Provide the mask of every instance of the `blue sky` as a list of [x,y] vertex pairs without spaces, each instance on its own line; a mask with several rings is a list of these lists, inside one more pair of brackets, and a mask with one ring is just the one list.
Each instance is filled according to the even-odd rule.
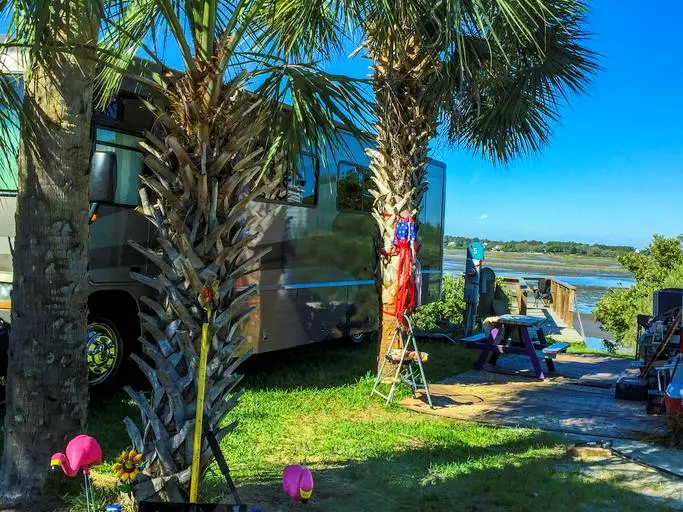
[[[571,99],[553,133],[550,143],[541,154],[517,161],[506,167],[493,165],[463,148],[453,148],[437,140],[431,156],[447,163],[447,197],[445,234],[509,240],[513,239],[568,240],[646,246],[654,233],[673,236],[683,233],[683,117],[681,50],[683,46],[677,34],[683,17],[683,1],[671,0],[645,3],[634,0],[587,0],[591,7],[588,30],[594,34],[588,45],[603,56],[599,62],[603,69],[588,87],[587,94]],[[325,66],[328,71],[358,77],[368,77],[368,61],[359,57],[350,60],[341,56]],[[170,65],[179,65],[177,55],[169,52]],[[346,55],[355,48],[349,44]]]
[[[683,17],[683,3],[678,0],[661,0],[652,3],[632,0],[593,0],[587,29],[595,34],[588,45],[603,56],[600,61],[603,69],[589,86],[586,95],[572,98],[543,153],[514,163],[506,167],[494,166],[468,151],[436,143],[432,156],[447,163],[447,182],[446,233],[506,240],[515,239],[566,240],[646,246],[654,233],[673,236],[683,233],[683,70],[680,53],[683,47],[678,34]],[[367,61],[342,59],[327,68],[332,71],[359,76],[366,75]]]

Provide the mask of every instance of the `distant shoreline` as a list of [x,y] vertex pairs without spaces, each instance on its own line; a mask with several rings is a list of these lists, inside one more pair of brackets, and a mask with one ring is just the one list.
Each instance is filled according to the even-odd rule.
[[[565,271],[572,273],[587,271],[608,273],[626,277],[630,275],[614,258],[579,255],[573,255],[538,253],[526,253],[494,251],[487,251],[485,255],[484,264],[489,263],[493,266],[509,268],[513,271],[532,273],[536,272],[543,273],[550,270],[554,272]],[[459,249],[444,248],[444,259],[449,258],[464,262],[466,257],[465,250]]]
[[506,241],[486,239],[479,239],[454,235],[445,235],[444,240],[448,247],[456,249],[464,248],[473,240],[477,240],[485,245],[488,249],[502,251],[512,252],[569,255],[581,255],[589,257],[602,257],[615,258],[636,251],[635,247],[628,245],[612,245],[600,243],[589,243],[570,241],[510,240]]

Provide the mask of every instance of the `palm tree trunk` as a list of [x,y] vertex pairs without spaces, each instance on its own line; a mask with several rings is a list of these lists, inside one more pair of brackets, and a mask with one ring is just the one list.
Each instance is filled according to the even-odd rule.
[[[19,190],[17,202],[12,315],[12,329],[10,338],[4,449],[0,479],[3,497],[9,501],[20,500],[22,505],[42,499],[49,458],[52,453],[63,449],[67,440],[85,429],[88,395],[87,372],[84,354],[87,305],[88,226],[86,220],[88,205],[88,173],[91,151],[92,84],[95,68],[91,59],[60,54],[33,61],[31,72],[26,74],[19,163]],[[97,36],[97,19],[84,1],[65,0],[56,3],[50,31],[41,44],[94,43]]]
[[410,38],[393,55],[390,62],[388,50],[371,42],[369,46],[370,54],[375,59],[373,83],[377,106],[377,149],[368,150],[374,188],[375,201],[373,214],[378,226],[378,270],[376,276],[381,320],[378,359],[378,369],[396,333],[396,315],[402,313],[396,310],[399,257],[391,253],[397,219],[407,213],[417,219],[426,187],[425,178],[428,144],[436,131],[436,108],[428,93],[428,84],[433,72],[431,65],[433,57]]
[[[241,377],[235,371],[250,353],[244,346],[248,335],[258,336],[259,326],[257,317],[248,325],[258,304],[258,288],[251,274],[258,266],[263,252],[253,248],[257,238],[247,205],[265,190],[253,184],[260,171],[265,151],[256,144],[266,128],[266,120],[253,108],[253,100],[229,82],[214,105],[192,101],[202,89],[184,76],[169,91],[176,92],[163,127],[169,132],[161,137],[148,132],[146,163],[151,171],[143,176],[142,211],[157,229],[157,239],[163,251],[161,255],[131,242],[133,247],[147,256],[160,270],[155,276],[131,275],[157,293],[141,300],[146,306],[141,314],[143,335],[140,339],[146,359],[132,356],[153,387],[151,396],[125,388],[140,409],[143,423],[140,429],[130,417],[124,420],[134,449],[145,454],[147,467],[132,489],[137,500],[185,500],[190,483],[197,401],[198,371],[202,325],[207,318],[203,303],[204,292],[216,286],[218,294],[211,299],[213,314],[208,320],[209,340],[204,421],[219,441],[237,427],[237,421],[227,423],[228,414],[239,402]],[[204,441],[200,456],[202,475],[213,459],[213,454]],[[149,105],[156,112],[163,111],[164,105]]]

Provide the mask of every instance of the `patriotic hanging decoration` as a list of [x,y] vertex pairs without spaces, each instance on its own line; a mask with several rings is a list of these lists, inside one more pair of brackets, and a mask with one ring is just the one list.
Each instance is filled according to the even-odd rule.
[[392,247],[391,251],[382,251],[387,256],[398,256],[397,284],[395,308],[394,312],[384,311],[384,313],[396,317],[401,324],[405,324],[405,316],[413,310],[420,303],[417,283],[420,279],[419,272],[419,263],[416,256],[419,246],[417,239],[417,227],[412,215],[399,217],[395,229]]

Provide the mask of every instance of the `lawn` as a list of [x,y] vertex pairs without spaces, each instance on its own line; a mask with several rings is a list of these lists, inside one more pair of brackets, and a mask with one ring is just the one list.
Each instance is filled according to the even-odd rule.
[[567,353],[572,354],[581,354],[586,355],[605,356],[614,358],[627,359],[634,359],[634,355],[630,353],[612,352],[591,349],[586,346],[585,343],[579,342],[581,343],[571,343],[568,349],[567,348]]
[[[253,357],[243,369],[247,391],[233,417],[240,420],[240,427],[222,443],[243,501],[268,511],[290,510],[278,481],[283,467],[290,463],[305,463],[313,469],[316,486],[313,499],[300,510],[344,512],[351,511],[542,510],[640,510],[658,510],[652,503],[622,487],[616,474],[613,480],[589,481],[575,471],[567,471],[565,448],[559,439],[537,430],[491,427],[423,415],[384,405],[376,398],[370,399],[374,350],[372,344],[354,347],[338,342]],[[108,467],[116,453],[128,444],[120,421],[125,413],[139,417],[122,393],[93,397],[89,430],[101,441],[107,462],[96,471],[99,499],[113,498],[113,478]],[[472,367],[472,353],[440,342],[424,342],[422,348],[431,354],[426,368],[430,382]],[[218,473],[210,470],[204,498],[216,501],[227,493]],[[70,511],[86,510],[81,497],[70,499]]]

